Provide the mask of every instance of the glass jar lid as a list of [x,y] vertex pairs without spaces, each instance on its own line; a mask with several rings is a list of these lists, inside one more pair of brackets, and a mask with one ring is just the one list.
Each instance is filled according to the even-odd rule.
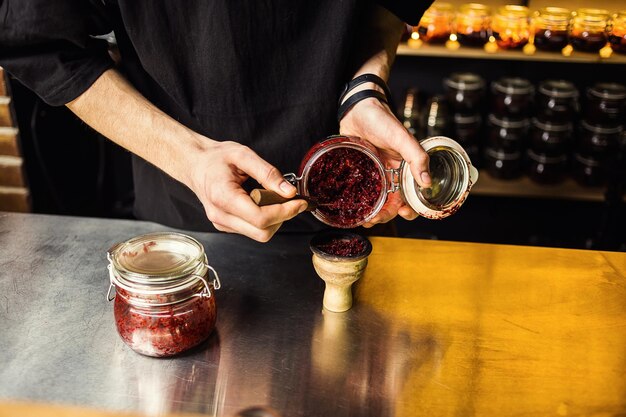
[[530,159],[536,162],[543,164],[561,164],[567,162],[567,157],[565,154],[553,156],[545,155],[547,154],[537,153],[530,149],[528,149],[527,154]]
[[470,190],[478,179],[478,171],[472,164],[465,150],[455,141],[447,137],[437,136],[420,141],[420,144],[430,157],[429,167],[432,184],[430,188],[421,188],[415,180],[407,164],[403,161],[399,171],[400,181],[400,188],[404,199],[419,215],[431,219],[442,219],[455,213],[460,207],[468,196]]
[[583,156],[583,155],[579,153],[575,153],[574,155],[574,159],[584,165],[592,167],[596,167],[601,165],[602,161],[590,155],[587,155]]
[[486,156],[498,160],[516,160],[520,159],[521,155],[520,151],[512,151],[508,152],[504,150],[488,147],[484,151]]
[[450,75],[450,77],[445,79],[444,83],[447,87],[459,90],[479,90],[484,88],[485,83],[483,79],[478,75],[473,73],[454,73]]
[[531,82],[523,78],[515,77],[504,77],[492,83],[492,91],[497,92],[514,95],[515,94],[531,94],[535,90]]
[[610,126],[602,125],[597,125],[586,122],[584,119],[581,123],[581,127],[589,131],[594,133],[611,135],[612,134],[617,134],[621,133],[623,129],[621,125]]
[[616,83],[599,83],[591,87],[587,90],[587,94],[591,99],[591,97],[611,100],[617,100],[626,99],[626,86]]
[[542,121],[536,118],[532,119],[533,126],[541,130],[549,132],[564,132],[573,130],[573,125],[569,122],[558,123],[549,121]]
[[468,3],[462,4],[459,8],[459,12],[464,15],[471,16],[484,17],[488,17],[491,13],[491,9],[488,5],[480,3]]
[[529,120],[526,118],[519,119],[511,118],[504,117],[500,118],[493,114],[489,114],[488,119],[491,124],[504,128],[526,128],[529,124]]
[[539,92],[544,95],[549,97],[558,98],[574,98],[579,96],[579,92],[573,83],[563,80],[546,80],[539,85]]
[[471,114],[455,113],[453,119],[455,124],[460,125],[471,125],[480,124],[482,119],[480,115],[481,114],[475,113],[477,114]]
[[[183,234],[171,232],[160,232],[141,235],[115,245],[107,252],[111,285],[107,296],[110,300],[111,291],[114,286],[129,292],[143,304],[170,304],[201,293],[210,296],[211,290],[206,279],[208,269],[214,273],[215,279],[212,284],[213,289],[219,289],[220,283],[216,272],[209,264],[203,247],[196,239]],[[151,296],[164,296],[159,300]]]

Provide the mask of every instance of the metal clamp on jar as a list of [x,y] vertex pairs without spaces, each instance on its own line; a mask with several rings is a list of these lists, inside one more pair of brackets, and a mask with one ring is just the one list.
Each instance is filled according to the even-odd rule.
[[[136,352],[146,355],[159,357],[175,355],[191,348],[206,340],[215,328],[216,318],[216,306],[213,292],[221,287],[217,273],[209,264],[203,247],[197,240],[183,234],[166,232],[141,235],[113,246],[107,253],[110,283],[107,299],[114,302],[114,315],[118,332],[123,341]],[[212,271],[215,277],[211,282],[208,271]]]
[[[335,136],[323,141],[311,148],[302,161],[298,175],[292,174],[285,175],[297,188],[299,195],[295,198],[303,198],[314,202],[312,213],[317,219],[330,226],[342,228],[353,228],[368,222],[378,214],[386,202],[389,193],[400,192],[403,200],[421,216],[431,219],[442,219],[456,212],[466,199],[471,188],[478,178],[478,171],[473,166],[467,154],[459,144],[450,138],[439,136],[425,139],[419,143],[430,157],[430,174],[433,182],[431,188],[422,188],[418,186],[407,164],[403,160],[398,169],[385,167],[376,148],[368,142],[357,137]],[[253,193],[262,198],[253,198],[258,205],[265,205],[281,202],[274,198],[263,199],[266,193]]]

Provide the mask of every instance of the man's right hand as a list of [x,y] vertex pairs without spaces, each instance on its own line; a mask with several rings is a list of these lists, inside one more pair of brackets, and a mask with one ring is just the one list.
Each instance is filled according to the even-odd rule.
[[284,180],[279,171],[261,158],[249,148],[234,142],[219,142],[203,136],[187,128],[157,108],[144,97],[118,72],[112,69],[103,73],[88,90],[66,105],[88,124],[111,140],[156,166],[175,179],[188,186],[198,197],[205,209],[208,218],[218,230],[242,234],[261,242],[267,242],[285,221],[305,210],[306,204],[302,199],[269,206],[258,207],[240,185],[249,177],[256,179],[262,186],[287,198],[295,196],[296,189]]
[[219,231],[242,234],[260,242],[267,242],[276,232],[284,221],[288,220],[305,211],[307,204],[304,200],[294,200],[262,207],[257,206],[241,186],[249,177],[253,178],[266,189],[273,191],[286,198],[293,197],[296,193],[296,188],[284,179],[279,170],[265,161],[249,148],[236,142],[219,142],[207,140],[208,147],[193,157],[192,174],[190,187],[202,202],[208,218]]

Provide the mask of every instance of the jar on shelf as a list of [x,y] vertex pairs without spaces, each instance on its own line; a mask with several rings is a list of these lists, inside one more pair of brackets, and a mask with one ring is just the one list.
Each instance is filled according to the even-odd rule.
[[514,77],[505,77],[491,83],[492,100],[492,113],[497,116],[516,117],[527,117],[531,110],[534,96],[534,86],[526,79]]
[[[188,350],[206,340],[215,328],[216,316],[215,290],[221,288],[217,272],[209,265],[203,246],[192,237],[177,233],[163,232],[141,235],[115,245],[108,251],[110,285],[107,297],[111,302],[114,298],[114,314],[117,330],[122,340],[134,351],[149,356],[161,357],[172,356]],[[209,279],[209,271],[213,272],[214,280]]]
[[447,99],[454,112],[469,113],[477,113],[481,111],[481,104],[484,96],[485,82],[479,75],[472,73],[454,73],[444,79],[444,85]]
[[613,51],[622,54],[626,54],[626,10],[622,10],[613,15],[610,22],[609,29],[610,27],[608,36],[610,45]]
[[490,7],[484,4],[474,3],[468,3],[460,6],[457,14],[455,27],[457,39],[460,44],[464,46],[481,47],[488,41],[491,34],[491,11]]
[[466,149],[470,145],[476,145],[479,143],[482,120],[481,115],[477,113],[475,114],[469,114],[455,113],[453,116],[453,135],[458,143]]
[[616,83],[599,83],[587,89],[587,102],[585,108],[585,119],[591,123],[598,124],[619,124],[626,123],[626,86]]
[[520,151],[508,151],[487,147],[484,152],[484,162],[483,160],[484,169],[494,178],[506,180],[518,178],[522,173],[522,155]]
[[535,12],[532,18],[532,25],[534,33],[534,44],[536,48],[541,50],[558,52],[568,45],[569,41],[569,32],[571,20],[571,11],[565,8],[553,7],[544,7]]
[[566,154],[554,155],[550,155],[543,153],[538,153],[530,149],[527,152],[527,164],[526,173],[533,182],[540,184],[557,184],[563,182],[566,176],[567,170],[567,158]]
[[609,11],[602,9],[596,9],[584,8],[577,10],[573,18],[570,34],[570,42],[573,48],[578,51],[589,52],[597,52],[607,44],[608,38],[606,33],[609,16]]
[[491,113],[488,117],[488,144],[491,148],[509,151],[519,151],[524,147],[527,136],[529,124],[529,119],[525,118],[518,119],[518,118],[499,117]]
[[557,155],[566,153],[569,149],[573,134],[573,125],[569,122],[559,122],[543,121],[533,117],[530,135],[530,148],[536,153],[541,153],[549,155]]
[[406,91],[404,104],[400,119],[407,130],[410,133],[415,137],[418,137],[421,131],[421,113],[419,103],[418,90],[411,88]]
[[508,5],[498,8],[491,24],[491,30],[498,46],[503,49],[517,49],[522,47],[528,42],[530,35],[530,11],[526,6]]
[[425,11],[417,27],[417,32],[421,40],[428,43],[443,44],[449,39],[453,27],[455,14],[453,6],[449,3],[439,2],[435,2]]
[[573,122],[580,110],[579,101],[579,93],[576,87],[570,82],[563,80],[547,80],[540,83],[538,89],[536,111],[537,116],[542,120],[555,122]]
[[288,174],[284,177],[296,186],[300,195],[314,200],[316,204],[311,214],[323,223],[337,228],[353,228],[366,223],[379,213],[386,201],[389,193],[399,192],[403,200],[421,216],[431,219],[441,219],[455,213],[463,203],[478,178],[478,173],[463,148],[455,141],[446,137],[430,137],[419,142],[430,158],[429,165],[432,187],[423,189],[417,184],[407,164],[403,161],[397,169],[386,167],[376,148],[368,142],[357,137],[333,136],[312,147],[303,158],[298,174]]
[[580,124],[580,128],[577,145],[577,150],[583,154],[600,155],[609,155],[619,150],[620,146],[622,129],[621,125],[610,126],[599,124],[592,124],[584,120]]
[[449,126],[449,113],[447,100],[442,95],[435,95],[427,100],[426,106],[422,120],[423,131],[422,133],[424,137],[439,136],[444,136],[448,134]]
[[596,187],[606,185],[608,175],[606,162],[603,158],[591,155],[587,155],[579,153],[575,153],[573,156],[572,165],[572,176],[576,182],[580,185],[588,187]]

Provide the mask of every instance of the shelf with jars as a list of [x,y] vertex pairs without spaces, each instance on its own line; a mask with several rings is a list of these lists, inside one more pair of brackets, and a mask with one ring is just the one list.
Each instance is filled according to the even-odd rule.
[[425,13],[417,27],[407,27],[406,39],[397,50],[398,55],[482,59],[617,64],[626,65],[626,10],[612,13],[604,9],[581,8],[573,11],[558,7],[544,7],[533,11],[526,7],[517,5],[506,5],[493,10],[490,6],[476,3],[466,3],[455,9],[450,3],[436,2]]

